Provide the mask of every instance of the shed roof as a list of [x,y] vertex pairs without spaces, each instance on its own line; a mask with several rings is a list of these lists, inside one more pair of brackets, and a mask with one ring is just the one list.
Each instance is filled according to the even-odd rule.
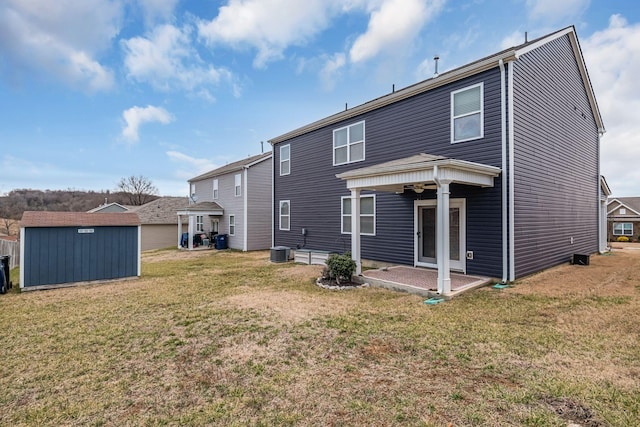
[[95,213],[81,212],[61,212],[39,211],[25,211],[22,216],[21,227],[70,227],[79,226],[83,227],[100,226],[136,226],[140,225],[140,219],[136,213],[126,212]]
[[258,163],[271,157],[272,153],[270,150],[269,152],[256,155],[248,157],[239,161],[233,162],[221,167],[205,173],[190,179],[187,181],[190,182],[197,181],[218,176],[229,173],[241,170],[246,167],[250,167],[257,163]]
[[187,197],[162,197],[140,206],[131,207],[129,211],[137,213],[142,224],[177,224],[177,212],[186,208],[189,202]]

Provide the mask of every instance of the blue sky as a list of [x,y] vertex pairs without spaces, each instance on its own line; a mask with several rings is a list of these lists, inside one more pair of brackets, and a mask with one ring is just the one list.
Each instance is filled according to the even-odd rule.
[[602,171],[616,196],[640,196],[640,78],[640,7],[635,1],[617,0],[244,0],[213,1],[143,0],[3,0],[0,4],[0,194],[19,188],[48,189],[114,190],[120,178],[138,174],[149,178],[163,195],[188,195],[187,179],[249,155],[270,149],[268,140],[303,125],[377,97],[434,75],[433,54],[440,55],[439,72],[450,69],[523,42],[525,30],[531,39],[570,25],[575,25],[607,131],[602,140]]

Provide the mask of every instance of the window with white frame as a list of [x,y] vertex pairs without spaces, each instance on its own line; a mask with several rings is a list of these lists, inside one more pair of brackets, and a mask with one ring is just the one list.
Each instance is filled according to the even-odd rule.
[[241,188],[241,174],[236,174],[235,177],[235,196],[241,196],[242,193]]
[[229,215],[229,235],[233,236],[234,234],[235,236],[235,215]]
[[289,175],[291,166],[290,155],[290,145],[288,144],[280,147],[280,175]]
[[619,210],[619,214],[622,215],[626,215],[626,208],[620,208]]
[[195,183],[191,183],[190,186],[190,193],[189,195],[191,196],[195,195],[196,188]]
[[196,232],[204,232],[204,226],[203,215],[197,215],[196,218]]
[[218,179],[214,179],[213,182],[213,192],[212,196],[214,200],[218,199]]
[[[375,195],[364,195],[360,197],[360,231],[361,235],[375,235]],[[352,228],[351,217],[352,219],[351,196],[343,196],[341,213],[342,219],[342,234],[351,234]]]
[[333,130],[333,165],[339,165],[365,160],[365,122],[363,121],[337,129]]
[[280,201],[279,218],[279,229],[285,231],[290,231],[290,200],[284,200]]
[[483,83],[480,83],[451,93],[451,142],[456,143],[475,139],[482,138],[484,129],[483,122]]
[[632,236],[633,234],[633,223],[614,223],[613,226],[613,234],[615,235],[628,236]]

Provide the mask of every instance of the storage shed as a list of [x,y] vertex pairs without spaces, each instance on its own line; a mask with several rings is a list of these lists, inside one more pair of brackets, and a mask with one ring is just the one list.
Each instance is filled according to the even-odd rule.
[[29,290],[68,286],[72,284],[130,278],[140,276],[140,254],[141,250],[140,221],[136,213],[96,213],[25,211],[21,221],[21,243],[20,286],[22,290]]

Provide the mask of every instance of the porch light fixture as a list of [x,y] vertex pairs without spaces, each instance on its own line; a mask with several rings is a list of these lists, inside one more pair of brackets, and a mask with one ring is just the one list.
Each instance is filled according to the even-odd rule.
[[413,189],[415,193],[420,194],[424,191],[424,187],[423,184],[414,184]]

